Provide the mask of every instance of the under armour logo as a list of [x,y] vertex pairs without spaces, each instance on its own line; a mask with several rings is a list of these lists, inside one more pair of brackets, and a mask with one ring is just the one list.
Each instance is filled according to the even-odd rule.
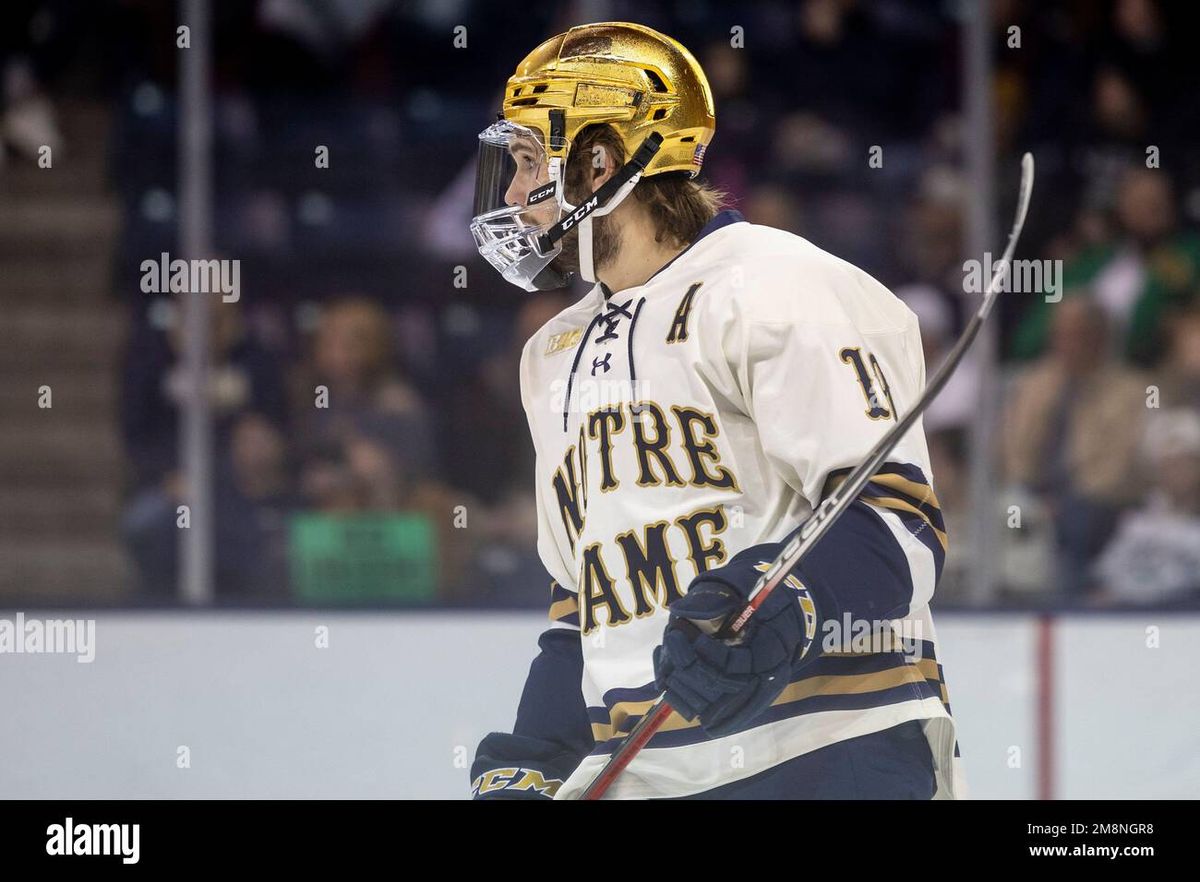
[[593,359],[591,372],[593,376],[596,374],[597,369],[602,367],[606,373],[610,368],[609,360],[611,356],[611,353],[607,353],[601,358]]

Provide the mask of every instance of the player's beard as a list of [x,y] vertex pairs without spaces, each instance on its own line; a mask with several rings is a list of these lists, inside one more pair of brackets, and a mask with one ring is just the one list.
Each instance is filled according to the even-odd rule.
[[[622,240],[619,227],[614,223],[612,214],[592,218],[592,249],[594,270],[599,273],[612,264],[620,250]],[[550,264],[551,268],[564,273],[578,274],[580,268],[579,259],[578,226],[569,232],[562,240],[562,251]],[[576,205],[582,204],[590,194],[573,193],[568,189],[568,198]]]

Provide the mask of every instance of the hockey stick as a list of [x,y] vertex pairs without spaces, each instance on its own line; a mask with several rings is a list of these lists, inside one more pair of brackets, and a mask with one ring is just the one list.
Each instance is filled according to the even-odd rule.
[[[1024,225],[1033,186],[1034,162],[1031,153],[1022,156],[1020,185],[1016,215],[1006,248],[987,288],[981,305],[910,411],[875,446],[864,461],[822,502],[756,583],[748,596],[748,602],[736,618],[722,629],[719,636],[725,638],[738,634],[767,597],[793,568],[805,558],[814,546],[849,507],[884,462],[886,458],[942,389],[979,333],[995,302],[1001,278],[1008,272],[1013,254]],[[618,776],[665,722],[673,710],[663,695],[642,717],[580,797],[585,800],[599,800]]]

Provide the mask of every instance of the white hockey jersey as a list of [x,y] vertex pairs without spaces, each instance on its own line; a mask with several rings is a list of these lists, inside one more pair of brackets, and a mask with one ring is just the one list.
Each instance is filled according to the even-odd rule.
[[[585,666],[581,686],[596,744],[555,797],[574,798],[592,780],[614,748],[656,697],[652,656],[668,620],[667,605],[696,575],[759,543],[779,541],[803,521],[838,477],[858,464],[924,388],[925,372],[916,316],[868,274],[789,233],[746,223],[734,212],[722,212],[691,247],[641,286],[612,294],[599,285],[548,323],[526,344],[521,361],[521,392],[535,446],[540,557],[553,578],[551,616],[554,626],[579,630]],[[696,722],[673,715],[612,786],[608,798],[680,797],[741,779],[833,743],[920,719],[932,749],[939,798],[960,796],[954,729],[928,607],[947,540],[933,493],[924,433],[919,423],[902,441],[863,497],[894,539],[895,553],[912,581],[907,613],[884,627],[915,639],[915,652],[876,652],[872,643],[850,643],[851,622],[823,622],[822,655],[795,677],[768,711],[748,729],[720,739],[708,738]]]

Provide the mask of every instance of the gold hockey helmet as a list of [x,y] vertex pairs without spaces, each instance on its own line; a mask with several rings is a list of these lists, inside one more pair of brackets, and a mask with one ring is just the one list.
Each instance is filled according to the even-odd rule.
[[[683,170],[693,177],[699,172],[706,149],[716,131],[712,92],[702,68],[689,51],[674,39],[640,24],[608,22],[575,27],[542,43],[523,60],[507,83],[503,104],[503,118],[541,133],[550,158],[563,157],[580,130],[591,124],[608,123],[622,136],[626,157],[633,157],[651,131],[662,135],[661,148],[643,171],[644,176]],[[562,133],[552,131],[551,110],[562,109],[566,119]]]
[[[564,286],[571,275],[552,263],[561,252],[561,240],[572,228],[579,231],[579,270],[587,281],[596,281],[592,257],[592,219],[613,211],[643,177],[673,172],[696,176],[715,131],[714,101],[706,78],[696,59],[677,41],[643,25],[609,22],[575,27],[542,43],[522,61],[506,85],[500,119],[479,135],[479,159],[471,230],[480,252],[507,280],[529,291]],[[622,138],[626,164],[578,207],[567,203],[565,189],[565,167],[572,146],[582,128],[608,123]]]

